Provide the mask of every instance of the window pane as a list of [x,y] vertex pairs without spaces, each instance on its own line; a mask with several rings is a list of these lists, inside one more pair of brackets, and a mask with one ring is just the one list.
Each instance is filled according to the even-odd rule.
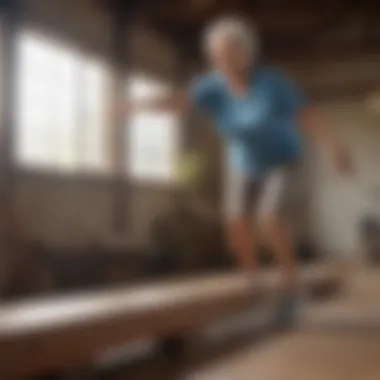
[[[129,173],[135,178],[140,179],[172,181],[175,173],[175,167],[177,160],[179,136],[178,135],[178,117],[174,114],[162,112],[140,112],[135,115],[128,123],[129,136],[127,141],[129,142],[129,156],[127,161]],[[144,77],[136,77],[129,82],[128,91],[128,95],[130,99],[135,100],[153,98],[170,93],[170,89],[162,84]]]
[[31,33],[22,33],[18,42],[19,63],[17,103],[18,111],[16,115],[17,131],[15,145],[15,157],[22,165],[73,171],[84,170],[106,170],[106,161],[104,149],[104,136],[106,123],[105,116],[107,100],[107,67],[100,62],[86,57],[76,51],[61,45],[56,44],[50,40]]
[[75,99],[73,95],[75,91],[76,66],[75,58],[71,52],[55,45],[46,43],[28,34],[23,34],[19,41],[19,58],[18,93],[17,99],[18,111],[16,115],[17,134],[16,139],[16,158],[24,164],[51,167],[61,167],[72,168],[75,164],[75,146],[73,142],[75,123]]

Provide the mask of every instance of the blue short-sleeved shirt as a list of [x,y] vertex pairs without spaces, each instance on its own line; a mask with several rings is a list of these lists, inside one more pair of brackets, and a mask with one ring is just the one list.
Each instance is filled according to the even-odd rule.
[[230,92],[225,78],[218,74],[209,74],[197,80],[191,88],[191,95],[195,105],[211,116],[228,145],[230,162],[238,170],[249,176],[257,176],[276,166],[296,162],[302,155],[302,140],[298,125],[298,115],[305,102],[301,94],[291,81],[275,69],[263,67],[255,70],[252,75],[249,89],[246,95],[239,97]]

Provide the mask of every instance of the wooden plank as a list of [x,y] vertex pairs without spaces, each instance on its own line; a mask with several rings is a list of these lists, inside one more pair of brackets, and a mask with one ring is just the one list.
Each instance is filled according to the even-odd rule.
[[[64,297],[4,305],[0,310],[0,373],[8,376],[29,374],[51,369],[63,368],[79,364],[115,345],[142,338],[155,338],[183,332],[211,322],[217,318],[258,305],[263,297],[275,296],[280,284],[280,277],[277,270],[260,274],[254,278],[238,274],[233,274],[155,284],[137,288],[123,288],[85,294],[73,297]],[[301,278],[302,286],[311,289],[322,284],[338,282],[339,278],[335,267],[328,266],[306,268],[302,272]]]

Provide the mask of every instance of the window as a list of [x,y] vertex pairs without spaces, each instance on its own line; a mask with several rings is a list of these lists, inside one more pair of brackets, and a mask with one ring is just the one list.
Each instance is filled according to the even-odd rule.
[[[178,117],[175,113],[161,112],[147,112],[145,111],[136,113],[128,122],[128,128],[129,134],[128,139],[129,145],[127,161],[127,168],[129,173],[132,177],[140,180],[171,181],[174,179],[179,149],[179,140]],[[171,88],[162,83],[141,75],[137,75],[130,79],[127,86],[127,95],[131,100],[148,99],[164,96],[170,93]]]
[[18,67],[17,100],[15,150],[15,159],[23,166],[68,171],[105,170],[107,162],[103,144],[103,133],[105,132],[107,71],[102,63],[85,56],[75,50],[33,33],[24,32],[19,36],[18,45]]

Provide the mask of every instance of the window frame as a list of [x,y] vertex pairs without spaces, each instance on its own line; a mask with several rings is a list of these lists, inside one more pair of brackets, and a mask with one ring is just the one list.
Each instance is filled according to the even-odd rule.
[[[17,157],[16,135],[12,147],[12,157],[15,165],[21,172],[28,173],[34,173],[43,176],[52,176],[60,178],[71,177],[94,178],[113,178],[115,175],[115,167],[113,153],[109,151],[108,144],[113,138],[112,134],[116,130],[111,125],[107,127],[108,120],[112,120],[112,92],[108,92],[105,103],[104,144],[100,149],[104,149],[104,162],[102,169],[94,168],[88,168],[84,160],[79,160],[73,169],[69,168],[65,168],[55,164],[40,165],[39,163],[28,165],[21,159]],[[168,186],[172,186],[176,180],[177,170],[183,145],[183,132],[182,130],[183,120],[181,115],[173,113],[175,120],[173,141],[175,145],[172,150],[174,160],[169,178],[157,176],[135,175],[131,169],[131,132],[127,129],[130,128],[131,121],[127,118],[124,124],[126,129],[125,132],[126,140],[124,153],[120,164],[124,167],[123,172],[126,179],[127,180],[137,184],[147,184]],[[30,35],[47,42],[62,47],[65,51],[70,52],[79,58],[84,58],[81,64],[92,61],[96,61],[105,66],[108,79],[114,81],[114,75],[112,67],[107,59],[98,55],[91,53],[80,47],[76,46],[72,40],[55,36],[37,26],[28,24],[24,24],[18,31],[18,39],[24,35]],[[125,77],[127,82],[136,77],[146,78],[148,80],[168,88],[172,87],[162,80],[153,75],[138,71],[129,73]],[[83,136],[83,128],[77,127],[75,140],[77,146],[81,146],[85,138]],[[79,147],[76,151],[78,156],[81,156]],[[77,119],[82,118],[77,111]],[[16,134],[19,126],[15,124]],[[20,105],[16,104],[16,113]],[[80,91],[82,98],[83,100],[83,91]],[[80,119],[75,123],[80,125]],[[79,104],[75,109],[81,108]],[[82,87],[78,85],[79,90]],[[107,132],[110,133],[107,137]]]
[[[16,167],[23,172],[27,172],[45,175],[45,174],[60,177],[84,176],[85,177],[108,177],[112,175],[111,165],[112,161],[105,142],[107,135],[102,138],[103,146],[97,148],[103,150],[103,163],[98,168],[95,163],[91,168],[84,158],[80,159],[80,156],[84,157],[85,155],[81,154],[81,145],[86,138],[83,129],[83,114],[80,110],[84,103],[74,102],[75,115],[73,143],[75,146],[76,163],[72,167],[50,163],[42,164],[38,162],[29,165],[17,152],[18,134],[22,128],[19,124],[18,116],[14,115],[15,123],[15,134],[12,149],[12,158]],[[81,67],[85,66],[86,64],[95,62],[105,68],[106,81],[112,76],[112,69],[105,58],[95,54],[89,53],[85,50],[78,47],[71,41],[67,39],[54,36],[38,27],[27,25],[23,25],[18,31],[16,39],[18,54],[21,52],[20,45],[23,36],[29,36],[49,45],[57,46],[73,56],[77,63],[76,73],[83,83],[84,76],[79,73]],[[106,100],[104,104],[104,122],[103,133],[105,136],[110,129],[107,125],[111,108],[111,99],[109,91],[107,91]],[[72,94],[83,102],[85,101],[84,89],[81,85],[79,80],[74,84],[77,90]],[[15,99],[16,105],[15,110],[16,114],[20,109],[19,99]],[[16,89],[16,95],[20,97],[20,83],[15,83],[19,88]],[[19,56],[17,62],[19,73],[22,65]]]

